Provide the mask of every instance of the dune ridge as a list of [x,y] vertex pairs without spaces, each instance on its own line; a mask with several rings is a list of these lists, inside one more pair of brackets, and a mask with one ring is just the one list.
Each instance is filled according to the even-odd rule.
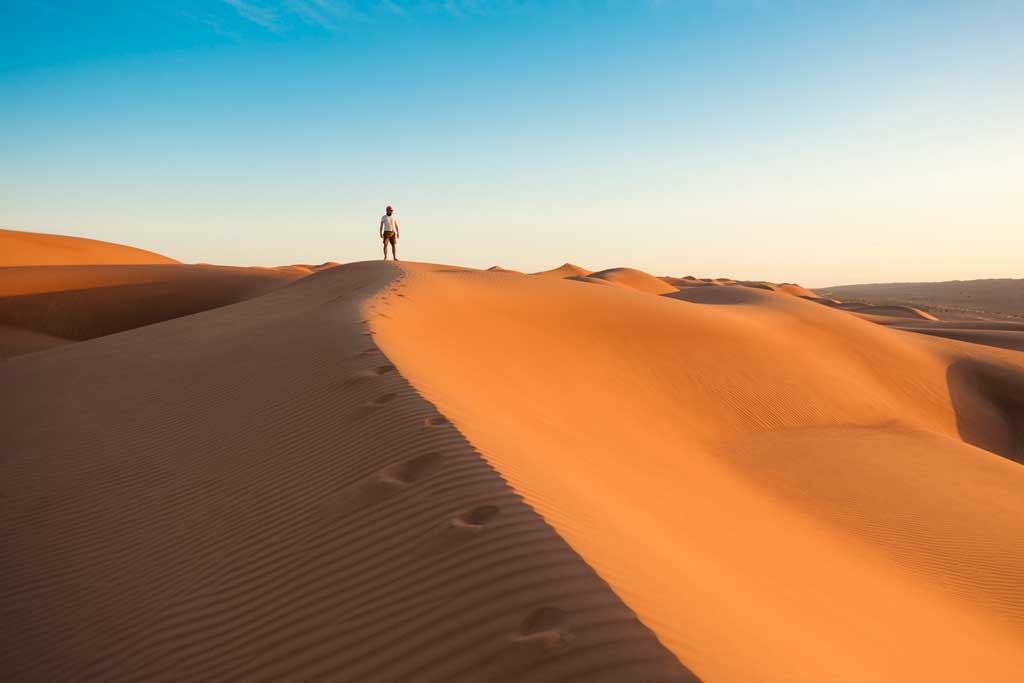
[[0,363],[4,407],[0,417],[0,484],[5,513],[0,520],[0,611],[8,624],[0,667],[12,680],[232,680],[457,681],[696,681],[583,560],[507,485],[443,415],[417,393],[378,348],[366,321],[389,316],[409,294],[396,266],[372,261],[327,269],[256,299]]
[[[173,264],[118,265],[0,267],[0,326],[22,330],[18,343],[4,341],[8,338],[0,335],[0,356],[46,349],[45,337],[71,341],[87,340],[203,311],[260,296],[308,275],[313,271],[290,268],[275,269]],[[28,344],[28,333],[34,333],[39,344]]]
[[707,681],[1016,681],[1024,667],[1023,549],[1016,539],[1024,535],[1023,471],[1018,463],[1024,423],[1016,392],[1024,387],[1024,357],[1017,353],[904,333],[769,287],[715,286],[684,288],[664,296],[639,296],[616,287],[584,287],[555,278],[519,278],[513,287],[489,273],[403,262],[405,297],[371,323],[382,349],[419,392],[432,401],[682,660]]
[[134,247],[92,239],[62,235],[0,229],[0,267],[35,265],[69,265],[178,263],[178,261],[156,253]]

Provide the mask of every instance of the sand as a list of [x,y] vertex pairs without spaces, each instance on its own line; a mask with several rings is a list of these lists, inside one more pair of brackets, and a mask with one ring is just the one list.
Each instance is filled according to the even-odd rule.
[[[632,269],[587,270],[570,264],[534,275],[402,262],[273,268],[295,278],[244,301],[72,344],[61,344],[0,362],[0,489],[5,513],[0,520],[0,610],[9,624],[0,669],[11,680],[636,681],[780,682],[1019,681],[1024,658],[1024,352],[936,336],[942,321],[857,313],[822,304],[799,285],[655,276]],[[1,285],[16,299],[107,289],[113,275],[89,269],[11,276]],[[75,319],[69,306],[51,320]]]
[[851,300],[871,304],[907,304],[922,308],[944,320],[1021,319],[1024,315],[1024,279],[1011,279],[1004,278],[960,281],[867,284],[821,288],[818,293],[843,300]]
[[370,323],[385,354],[603,578],[675,654],[705,681],[1016,681],[1024,667],[1024,496],[1024,471],[1018,463],[1024,432],[1024,355],[896,331],[773,289],[732,286],[688,288],[668,297],[613,287],[592,287],[548,277],[495,275],[402,262],[404,295]]
[[0,608],[8,625],[0,666],[9,680],[465,681],[691,681],[695,679],[578,554],[518,496],[452,425],[412,388],[373,342],[367,324],[405,296],[395,265],[376,262],[324,270],[257,299],[0,363],[3,515]]
[[169,258],[127,246],[67,236],[0,230],[0,358],[45,350],[64,343],[95,338],[261,296],[304,276],[338,264],[298,265],[275,268],[249,268],[181,264]]
[[0,267],[31,265],[131,264],[178,263],[174,259],[134,247],[77,237],[0,229]]
[[260,296],[308,275],[313,271],[296,268],[274,269],[175,264],[131,265],[27,266],[0,268],[0,325],[73,341],[86,340],[203,311]]

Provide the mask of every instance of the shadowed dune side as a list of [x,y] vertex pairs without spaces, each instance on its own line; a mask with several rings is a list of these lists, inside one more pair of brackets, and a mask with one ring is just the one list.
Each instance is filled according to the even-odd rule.
[[663,277],[662,280],[675,287],[682,288],[692,288],[709,287],[722,286],[721,283],[712,281],[700,280],[690,277],[681,278],[675,277]]
[[961,436],[965,441],[1024,465],[1024,375],[1012,366],[986,359],[972,358],[962,358],[952,363],[947,370],[947,378]]
[[44,350],[71,343],[69,340],[23,329],[0,326],[0,359],[11,357],[27,353]]
[[175,260],[146,250],[113,243],[77,237],[0,229],[0,267],[31,265],[129,264],[179,263]]
[[0,268],[0,325],[69,340],[86,340],[171,319],[261,296],[310,274],[305,270],[225,267],[175,264],[159,265],[46,266]]
[[733,305],[754,304],[774,295],[755,288],[725,286],[712,286],[708,287],[686,287],[673,292],[664,294],[663,297],[700,304],[725,305]]
[[15,358],[0,366],[0,489],[5,511],[0,521],[0,612],[7,624],[0,668],[12,681],[138,680],[454,682],[511,681],[696,681],[550,527],[488,466],[443,415],[416,393],[375,345],[365,318],[387,317],[407,294],[394,265],[375,262],[333,268],[256,299],[40,354]]
[[964,328],[961,324],[951,323],[947,326],[937,327],[926,327],[899,325],[895,327],[903,330],[976,344],[1018,351],[1024,351],[1024,331],[1009,329],[990,329]]
[[[403,262],[405,294],[387,315],[370,321],[381,347],[412,384],[446,416],[678,655],[705,680],[789,683],[983,680],[1016,683],[1024,666],[1023,550],[1016,540],[1024,535],[1024,469],[1012,461],[963,441],[963,401],[975,403],[981,431],[1002,420],[977,397],[992,387],[950,388],[947,372],[959,359],[985,360],[1022,379],[1024,362],[1016,353],[903,333],[782,292],[734,286],[690,288],[663,296],[639,296],[617,287],[586,287],[548,278],[520,278],[513,284],[493,274]],[[985,446],[1002,450],[1005,440]]]
[[562,278],[568,281],[572,281],[609,286],[616,286],[608,280],[582,275],[580,276],[573,276]]

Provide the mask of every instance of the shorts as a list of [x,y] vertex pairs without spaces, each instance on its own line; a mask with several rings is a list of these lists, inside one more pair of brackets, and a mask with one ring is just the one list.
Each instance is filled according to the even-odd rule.
[[389,241],[393,248],[396,243],[396,237],[394,231],[383,231],[383,241],[386,245]]

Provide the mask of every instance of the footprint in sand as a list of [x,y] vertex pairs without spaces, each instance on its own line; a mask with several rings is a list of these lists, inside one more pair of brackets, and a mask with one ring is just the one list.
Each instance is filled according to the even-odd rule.
[[575,636],[567,626],[567,613],[555,607],[545,606],[532,610],[522,621],[518,630],[508,636],[507,645],[495,659],[495,668],[506,678],[514,680],[530,668],[549,658],[556,656],[574,640]]
[[376,367],[372,370],[364,371],[360,371],[355,374],[344,383],[344,386],[351,386],[395,371],[396,367],[392,364],[387,364]]
[[425,427],[431,427],[440,426],[449,423],[449,421],[446,417],[439,415],[427,417],[424,423]]
[[565,646],[575,637],[565,626],[566,614],[563,610],[553,607],[541,607],[532,611],[523,621],[519,630],[519,634],[512,640],[525,646],[533,646],[547,650],[559,649]]
[[478,537],[498,516],[501,510],[495,505],[482,505],[462,512],[449,519],[445,526],[433,534],[426,542],[425,548],[428,553],[437,554],[443,554],[451,551]]
[[443,467],[445,458],[441,453],[431,452],[389,466],[347,487],[328,498],[322,506],[325,516],[333,517],[347,515],[366,507],[380,503],[407,489],[412,485],[430,477]]

